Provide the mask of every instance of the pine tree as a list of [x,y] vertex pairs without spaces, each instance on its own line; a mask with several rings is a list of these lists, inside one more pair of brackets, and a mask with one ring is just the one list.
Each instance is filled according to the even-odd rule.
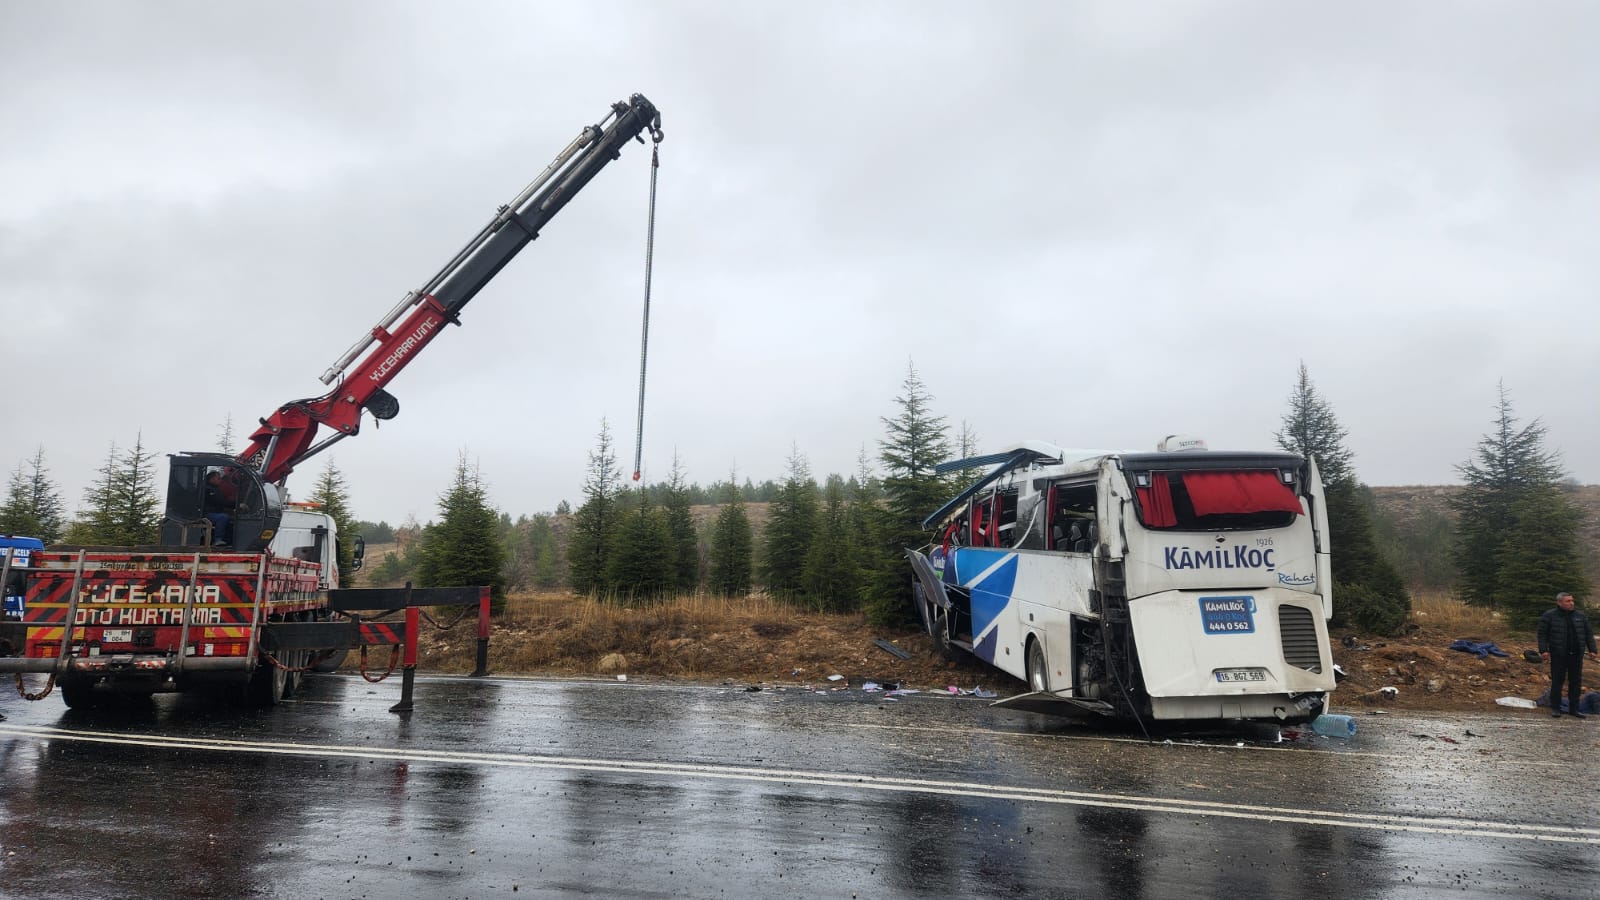
[[1343,445],[1348,433],[1339,423],[1331,408],[1317,392],[1311,380],[1305,363],[1301,361],[1296,385],[1289,398],[1290,410],[1282,419],[1282,430],[1275,434],[1278,445],[1289,452],[1315,459],[1325,487],[1346,485],[1354,479],[1351,463],[1354,454]]
[[604,589],[608,555],[618,523],[618,497],[622,490],[621,474],[618,470],[608,422],[603,418],[595,450],[589,454],[588,475],[583,487],[586,502],[575,512],[568,547],[569,578],[572,589],[581,594],[591,594]]
[[870,570],[866,584],[868,616],[876,624],[911,624],[915,616],[911,602],[911,577],[904,551],[927,544],[928,535],[920,523],[946,500],[950,484],[934,472],[935,466],[949,458],[950,446],[946,421],[930,411],[931,398],[921,382],[913,365],[909,367],[902,394],[895,399],[901,411],[893,418],[882,418],[887,434],[879,443],[879,458],[885,473],[882,481],[883,505],[878,511],[876,533],[878,539],[867,564]]
[[855,591],[842,609],[851,610],[861,609],[866,600],[865,589],[873,571],[873,564],[877,558],[877,548],[882,542],[877,532],[881,518],[881,483],[872,470],[871,460],[864,445],[858,453],[857,470],[847,487],[847,501],[845,513],[845,549],[852,568],[851,582]]
[[607,562],[606,581],[613,595],[626,599],[660,599],[671,590],[676,579],[673,538],[666,519],[660,508],[652,505],[644,491],[636,491],[636,506],[622,515]]
[[1372,518],[1370,493],[1359,481],[1353,467],[1353,454],[1344,444],[1347,434],[1329,405],[1317,392],[1302,361],[1281,430],[1275,436],[1280,448],[1316,461],[1323,480],[1330,536],[1333,583],[1331,590],[1334,624],[1350,624],[1381,634],[1393,634],[1407,622],[1411,607],[1410,597],[1393,564],[1378,550]]
[[[980,455],[979,437],[969,423],[963,419],[957,441],[955,459],[965,459]],[[983,476],[985,471],[981,466],[952,473],[951,488],[957,493],[964,490]]]
[[775,598],[790,601],[799,600],[803,592],[805,563],[817,526],[817,487],[811,477],[807,460],[794,446],[788,461],[788,473],[772,505],[764,536],[764,560],[763,573],[768,592]]
[[217,438],[217,449],[222,452],[233,453],[238,449],[235,445],[236,438],[231,414],[228,414],[221,425]]
[[698,590],[700,578],[699,536],[696,531],[691,508],[690,489],[678,455],[674,453],[671,472],[662,497],[663,511],[672,541],[671,553],[672,589],[678,593],[691,594]]
[[815,539],[811,542],[805,562],[802,586],[811,606],[828,611],[849,611],[856,608],[859,585],[859,567],[849,534],[848,510],[845,498],[845,483],[839,475],[830,475],[823,490],[822,507],[818,519]]
[[1499,573],[1492,605],[1505,611],[1509,622],[1515,627],[1533,629],[1558,592],[1570,592],[1581,597],[1588,593],[1588,584],[1579,561],[1578,533],[1583,517],[1580,510],[1554,484],[1532,487],[1511,504],[1510,513],[1517,525],[1496,551]]
[[357,524],[349,509],[347,483],[331,456],[326,462],[309,499],[319,504],[323,512],[334,520],[337,536],[335,551],[341,587],[349,588],[355,586],[357,575],[354,566],[354,540],[358,533]]
[[499,517],[489,505],[480,473],[469,465],[464,451],[459,457],[452,484],[439,498],[440,521],[426,533],[416,574],[416,581],[423,587],[458,587],[489,586],[491,590],[491,607],[497,613],[503,604],[505,551],[498,534]]
[[562,585],[562,558],[555,542],[555,533],[549,533],[538,545],[539,550],[533,560],[533,586],[545,592]]
[[79,513],[78,521],[68,531],[67,540],[73,543],[121,546],[151,545],[159,541],[161,501],[155,486],[155,452],[144,449],[141,432],[131,450],[119,454],[114,442],[110,447],[106,462],[98,471],[99,476],[85,491],[86,509]]
[[60,497],[59,490],[49,477],[45,461],[44,447],[40,445],[33,456],[26,462],[18,465],[9,482],[6,499],[0,510],[0,533],[33,536],[48,544],[58,541],[66,529],[64,504]]
[[[1523,612],[1514,598],[1527,595],[1526,570],[1512,557],[1524,553],[1542,559],[1565,577],[1581,578],[1581,568],[1571,538],[1561,538],[1562,528],[1576,529],[1582,515],[1557,487],[1564,474],[1557,455],[1544,449],[1545,426],[1537,419],[1519,430],[1507,388],[1500,383],[1495,427],[1479,441],[1473,459],[1456,467],[1465,482],[1465,490],[1449,502],[1457,513],[1456,542],[1453,555],[1459,575],[1458,592],[1468,603],[1494,608],[1509,602],[1518,616]],[[1548,597],[1534,601],[1537,608],[1548,606]],[[1570,564],[1556,562],[1570,556]]]
[[714,524],[709,552],[709,571],[707,587],[712,594],[730,597],[743,597],[748,595],[752,585],[752,559],[753,535],[737,481],[731,479],[726,488],[727,502],[719,512]]

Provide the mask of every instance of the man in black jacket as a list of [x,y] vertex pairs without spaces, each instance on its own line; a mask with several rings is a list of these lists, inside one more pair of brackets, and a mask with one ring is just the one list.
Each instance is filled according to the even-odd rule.
[[1540,656],[1550,662],[1552,683],[1549,694],[1552,716],[1559,718],[1563,682],[1567,682],[1570,716],[1585,718],[1585,714],[1579,712],[1583,657],[1586,650],[1590,659],[1598,659],[1595,635],[1584,613],[1575,609],[1575,601],[1572,593],[1562,592],[1556,596],[1556,607],[1544,613],[1540,620],[1537,633]]

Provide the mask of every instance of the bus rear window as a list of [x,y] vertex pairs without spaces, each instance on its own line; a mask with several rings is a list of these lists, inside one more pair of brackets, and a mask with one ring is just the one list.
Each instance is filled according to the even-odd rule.
[[1287,526],[1303,511],[1300,501],[1292,489],[1283,482],[1276,470],[1214,470],[1210,471],[1141,473],[1134,484],[1140,521],[1148,528],[1183,530],[1260,530]]

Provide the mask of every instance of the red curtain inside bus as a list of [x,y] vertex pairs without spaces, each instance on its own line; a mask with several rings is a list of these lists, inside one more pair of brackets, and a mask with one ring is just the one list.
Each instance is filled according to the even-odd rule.
[[1145,525],[1152,528],[1163,528],[1175,526],[1177,520],[1173,506],[1169,483],[1166,475],[1158,473],[1152,477],[1151,487],[1140,487],[1136,489]]
[[1187,472],[1182,474],[1184,484],[1197,516],[1217,514],[1243,514],[1281,511],[1300,515],[1303,511],[1299,499],[1289,487],[1283,483],[1275,471],[1243,471],[1239,472]]

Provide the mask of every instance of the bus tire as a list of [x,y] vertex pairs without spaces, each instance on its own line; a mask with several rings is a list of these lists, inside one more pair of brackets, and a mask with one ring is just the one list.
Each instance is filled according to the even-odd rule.
[[1031,692],[1038,693],[1046,693],[1050,691],[1049,671],[1042,641],[1035,637],[1029,637],[1026,653],[1026,668],[1028,684]]

